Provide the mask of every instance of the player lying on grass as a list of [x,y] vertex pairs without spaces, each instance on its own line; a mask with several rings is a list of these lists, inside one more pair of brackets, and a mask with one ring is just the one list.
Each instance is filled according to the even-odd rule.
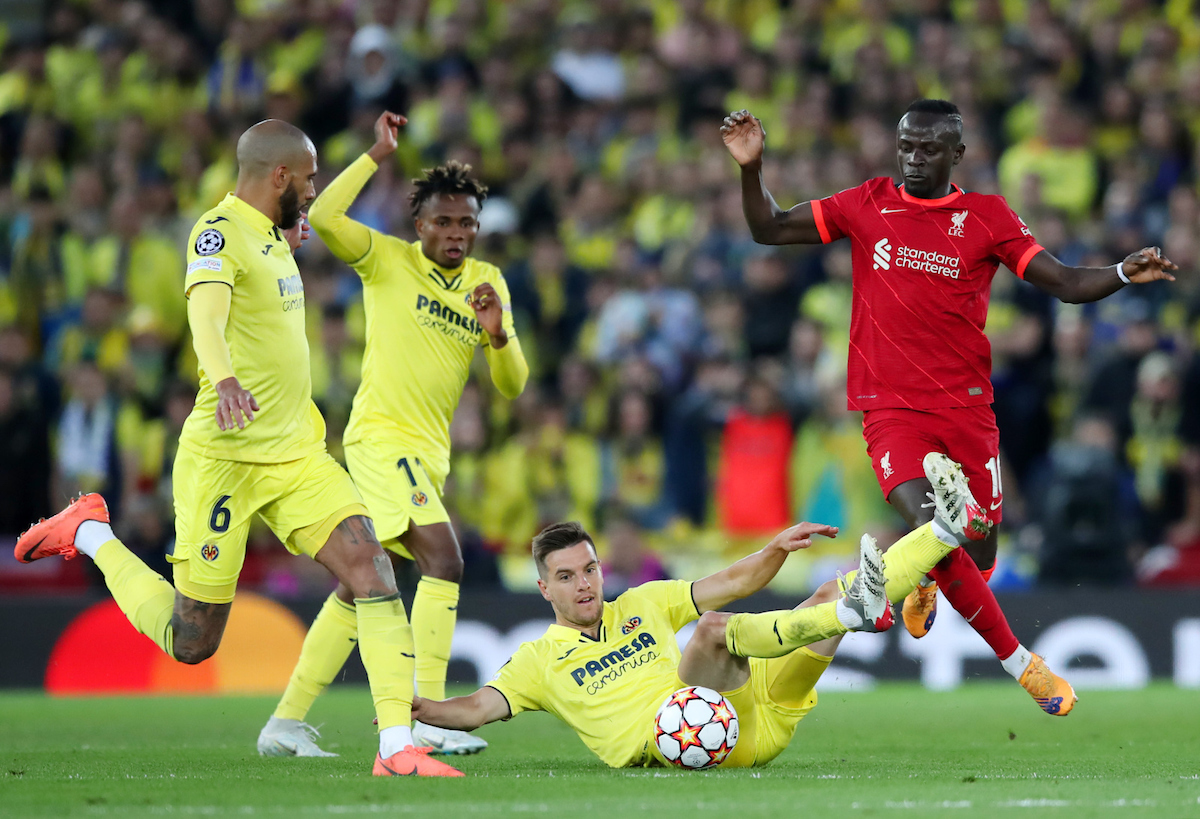
[[[860,569],[847,578],[827,582],[795,610],[733,615],[717,610],[762,589],[777,573],[790,552],[810,546],[811,535],[836,536],[837,528],[803,522],[781,533],[762,550],[717,573],[697,581],[656,581],[633,588],[607,604],[603,601],[603,576],[592,540],[578,523],[554,524],[532,541],[542,594],[551,604],[557,620],[540,640],[524,643],[491,682],[470,695],[441,701],[414,698],[413,717],[431,725],[467,730],[526,711],[546,710],[568,724],[600,759],[612,767],[663,765],[653,738],[655,710],[673,691],[685,685],[700,685],[723,692],[737,710],[741,732],[736,747],[723,764],[731,768],[765,765],[785,750],[799,722],[817,703],[814,685],[831,661],[842,635],[850,631],[883,631],[892,625],[890,602],[902,601],[929,569],[964,543],[987,537],[992,523],[971,495],[960,467],[940,453],[930,453],[923,464],[933,487],[935,519],[903,537],[883,556],[872,537],[862,536]],[[684,652],[678,650],[675,631],[699,617],[699,623]]]

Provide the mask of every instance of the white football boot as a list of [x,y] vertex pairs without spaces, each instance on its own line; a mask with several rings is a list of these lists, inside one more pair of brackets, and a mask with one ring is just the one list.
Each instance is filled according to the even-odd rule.
[[489,744],[484,740],[464,731],[437,727],[414,720],[412,727],[414,745],[433,748],[430,753],[449,755],[468,755],[478,753],[487,748]]
[[314,743],[321,736],[316,728],[298,720],[282,719],[272,716],[259,734],[257,745],[258,752],[262,756],[331,757],[337,757],[338,754],[324,751]]
[[871,632],[887,631],[894,623],[894,617],[890,603],[886,595],[886,578],[884,574],[884,556],[873,537],[868,534],[863,534],[860,541],[860,564],[853,580],[847,588],[844,578],[838,573],[839,586],[843,589],[841,603],[857,613],[863,619],[863,625],[853,630]]

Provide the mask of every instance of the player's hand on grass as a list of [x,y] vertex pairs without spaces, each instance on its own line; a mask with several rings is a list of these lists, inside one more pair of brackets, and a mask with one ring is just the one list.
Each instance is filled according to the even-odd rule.
[[721,130],[722,140],[733,157],[741,167],[752,167],[761,163],[764,148],[765,132],[760,121],[744,109],[740,111],[731,112],[724,120]]
[[493,347],[498,348],[504,347],[508,340],[506,332],[503,328],[503,307],[499,297],[492,285],[486,282],[477,286],[472,294],[471,305],[480,324],[489,335]]
[[1175,282],[1175,276],[1169,272],[1177,269],[1177,265],[1162,255],[1160,247],[1146,247],[1128,256],[1123,260],[1123,271],[1132,283],[1141,284],[1163,279]]
[[219,382],[216,386],[218,401],[215,415],[218,426],[221,430],[231,430],[235,425],[240,429],[244,429],[246,425],[254,420],[254,413],[260,409],[252,393],[242,388],[237,378],[232,376]]
[[792,552],[810,547],[812,543],[811,537],[818,534],[830,538],[835,538],[839,531],[838,527],[828,525],[802,522],[781,532],[768,544],[768,548],[777,548],[787,552]]
[[398,148],[398,129],[407,124],[407,120],[404,116],[386,111],[375,121],[374,130],[376,141],[367,153],[379,165]]
[[311,225],[308,223],[306,214],[302,214],[296,225],[282,232],[288,243],[290,250],[294,253],[300,248],[303,242],[308,240],[311,236]]

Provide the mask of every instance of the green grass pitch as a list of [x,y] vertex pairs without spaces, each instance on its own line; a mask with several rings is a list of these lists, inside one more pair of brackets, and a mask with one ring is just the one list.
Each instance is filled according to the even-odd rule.
[[800,727],[790,749],[766,769],[692,773],[669,770],[610,771],[590,755],[574,735],[547,714],[532,714],[481,729],[491,747],[479,756],[458,759],[466,780],[374,779],[369,775],[375,749],[370,694],[363,688],[338,688],[320,698],[310,718],[323,726],[324,746],[341,754],[337,759],[261,759],[255,753],[256,734],[274,705],[269,698],[138,698],[53,699],[29,693],[0,695],[0,816],[320,816],[541,814],[572,817],[689,816],[871,817],[875,816],[1200,817],[1200,701],[1196,693],[1161,685],[1133,692],[1085,692],[1074,714],[1062,719],[1044,716],[1021,690],[1010,684],[973,683],[950,693],[930,693],[914,685],[884,685],[865,693],[828,693]]

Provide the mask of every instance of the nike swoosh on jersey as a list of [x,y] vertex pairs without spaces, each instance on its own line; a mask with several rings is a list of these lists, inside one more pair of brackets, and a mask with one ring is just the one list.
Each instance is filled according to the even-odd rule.
[[904,212],[908,209],[904,208],[900,209],[894,209],[884,208],[880,210],[880,214],[888,214],[893,213]]
[[997,510],[1002,504],[1002,499],[997,501],[996,501],[990,505],[990,509],[993,511]]

